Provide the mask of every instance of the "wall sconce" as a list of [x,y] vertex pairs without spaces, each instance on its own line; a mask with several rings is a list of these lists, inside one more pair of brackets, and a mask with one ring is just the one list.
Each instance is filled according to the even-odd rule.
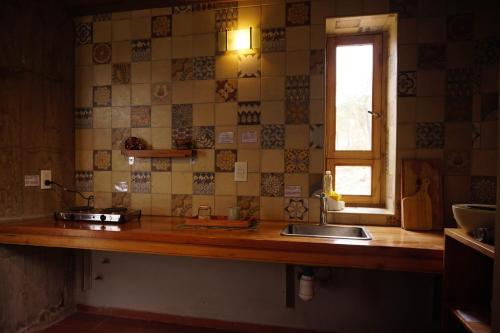
[[255,29],[250,27],[251,28],[244,29],[224,31],[218,33],[218,52],[237,51],[254,49],[259,47],[260,43],[259,29]]

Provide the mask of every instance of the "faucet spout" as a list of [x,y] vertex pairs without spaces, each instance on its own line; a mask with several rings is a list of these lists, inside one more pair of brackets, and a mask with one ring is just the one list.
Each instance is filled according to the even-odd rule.
[[320,220],[319,224],[322,225],[326,225],[328,224],[327,219],[327,197],[325,193],[323,192],[322,192],[319,197],[320,199]]

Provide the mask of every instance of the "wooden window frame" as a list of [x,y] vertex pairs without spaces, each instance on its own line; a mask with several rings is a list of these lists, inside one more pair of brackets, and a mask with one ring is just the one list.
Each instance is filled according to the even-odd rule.
[[[381,164],[382,120],[385,114],[383,106],[382,92],[384,91],[383,86],[383,38],[382,34],[371,34],[368,35],[330,36],[327,40],[327,57],[326,61],[327,65],[326,82],[326,119],[325,142],[326,165],[327,169],[332,171],[333,177],[335,181],[335,165],[367,166],[371,166],[372,174],[372,184],[371,195],[367,196],[363,195],[344,195],[345,201],[349,205],[381,206],[381,188],[383,180]],[[336,112],[335,108],[336,94],[336,78],[335,74],[336,58],[336,47],[340,45],[359,45],[362,44],[373,44],[373,56],[372,115],[372,149],[369,151],[335,151],[335,144]]]

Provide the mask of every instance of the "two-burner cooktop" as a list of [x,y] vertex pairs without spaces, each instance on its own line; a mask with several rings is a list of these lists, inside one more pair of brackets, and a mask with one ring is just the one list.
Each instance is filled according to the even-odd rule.
[[126,222],[135,219],[140,220],[141,214],[141,210],[128,209],[124,207],[115,207],[99,209],[91,207],[84,206],[80,207],[73,207],[67,210],[57,212],[53,213],[56,220],[74,221],[80,221],[104,223],[117,223]]

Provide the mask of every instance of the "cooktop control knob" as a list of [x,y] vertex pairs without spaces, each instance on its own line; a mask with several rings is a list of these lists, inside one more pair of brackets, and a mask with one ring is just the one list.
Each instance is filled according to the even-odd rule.
[[100,218],[101,221],[105,221],[106,219],[106,215],[101,215]]

